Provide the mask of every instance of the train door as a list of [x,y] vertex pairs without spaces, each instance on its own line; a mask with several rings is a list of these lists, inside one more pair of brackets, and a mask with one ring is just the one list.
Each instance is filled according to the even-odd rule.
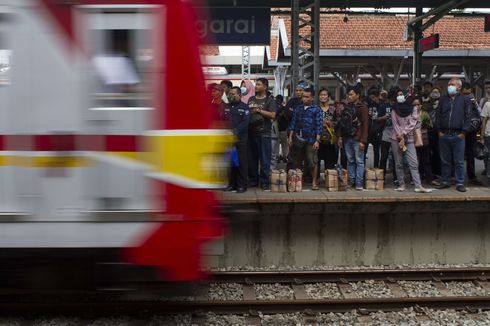
[[8,123],[6,119],[7,110],[6,112],[7,97],[11,82],[12,60],[12,41],[11,43],[12,32],[11,25],[13,21],[13,13],[7,6],[0,6],[0,104],[0,119],[0,133],[1,137],[0,144],[2,152],[0,156],[0,211],[8,212],[12,212],[16,210],[15,206],[15,196],[9,190],[13,188],[14,182],[12,176],[13,168],[8,165],[8,157],[4,147],[4,135],[6,135]]
[[77,22],[80,40],[89,61],[84,73],[90,85],[90,104],[85,113],[85,130],[87,134],[99,136],[98,140],[100,148],[91,152],[93,165],[88,171],[87,180],[84,187],[86,196],[89,200],[90,209],[106,216],[112,211],[143,211],[155,208],[151,196],[152,189],[145,175],[148,171],[145,159],[146,146],[143,137],[150,128],[155,102],[156,73],[160,70],[163,55],[155,45],[163,42],[161,28],[163,9],[157,6],[140,5],[77,6]]

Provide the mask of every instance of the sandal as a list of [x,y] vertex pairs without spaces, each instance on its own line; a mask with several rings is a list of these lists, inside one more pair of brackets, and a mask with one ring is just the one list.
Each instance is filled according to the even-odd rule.
[[312,186],[311,190],[315,190],[313,191],[319,190],[319,186],[317,185],[312,185]]

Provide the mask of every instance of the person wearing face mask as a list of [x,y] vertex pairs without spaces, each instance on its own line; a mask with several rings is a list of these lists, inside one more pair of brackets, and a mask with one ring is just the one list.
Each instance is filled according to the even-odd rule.
[[243,102],[248,105],[248,101],[251,97],[255,96],[255,87],[252,81],[248,80],[242,80],[240,88],[242,97],[241,100]]
[[422,193],[429,193],[433,191],[423,187],[420,179],[419,168],[414,140],[414,132],[419,120],[418,106],[421,102],[410,97],[407,100],[401,90],[397,92],[396,102],[391,112],[391,116],[393,125],[393,131],[391,138],[392,149],[395,160],[395,166],[399,184],[395,191],[405,191],[403,157],[407,160],[412,178],[415,185],[415,192]]
[[247,185],[247,173],[248,169],[247,160],[247,151],[248,129],[250,114],[248,106],[241,101],[241,92],[240,88],[235,86],[231,88],[229,92],[230,98],[230,102],[226,107],[231,124],[230,126],[233,133],[236,138],[235,146],[238,154],[238,166],[232,167],[230,173],[228,187],[224,190],[228,191],[232,191],[236,190],[237,193],[242,193],[246,191]]
[[465,181],[464,161],[465,145],[465,134],[468,130],[471,122],[470,117],[471,101],[460,93],[462,86],[462,81],[457,78],[452,78],[448,83],[448,95],[441,97],[439,104],[436,110],[436,130],[438,131],[441,162],[441,184],[438,189],[450,188],[450,182],[451,168],[453,165],[455,169],[456,185],[456,189],[460,192],[466,192]]
[[[428,113],[433,127],[429,131],[429,143],[430,155],[432,166],[432,172],[434,176],[440,176],[440,165],[441,167],[439,148],[439,138],[437,130],[434,128],[436,119],[436,110],[438,106],[441,95],[441,90],[437,87],[433,87],[429,97],[429,102],[422,102],[422,110]],[[433,184],[437,186],[440,182],[434,179]]]

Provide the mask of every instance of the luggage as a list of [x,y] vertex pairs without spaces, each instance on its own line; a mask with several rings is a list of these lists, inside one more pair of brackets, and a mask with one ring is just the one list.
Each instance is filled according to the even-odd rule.
[[291,192],[301,192],[302,190],[302,178],[303,174],[301,170],[299,169],[293,170],[295,169],[290,169],[288,172],[288,179],[287,177],[288,183],[287,181],[288,187],[288,191]]
[[[331,192],[332,191],[345,191],[347,190],[348,182],[348,173],[346,169],[327,169],[325,172],[325,178],[327,191]],[[341,170],[341,174],[339,178],[339,173]]]
[[383,190],[384,188],[384,170],[382,169],[378,169],[368,168],[366,169],[365,170],[365,189],[370,190]]
[[271,192],[287,192],[287,175],[285,171],[285,170],[280,169],[282,170],[272,170],[271,175]]

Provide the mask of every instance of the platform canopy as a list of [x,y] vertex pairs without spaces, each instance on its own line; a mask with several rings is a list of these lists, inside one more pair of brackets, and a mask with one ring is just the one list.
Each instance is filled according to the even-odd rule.
[[[437,7],[447,3],[447,0],[367,0],[320,0],[321,7],[328,7],[332,8],[345,7],[353,8],[357,7],[368,8],[393,8],[414,7],[423,6],[421,7],[432,8]],[[208,0],[207,3],[209,7],[266,7],[270,8],[285,7],[291,7],[291,0]],[[471,0],[463,7],[470,8],[490,8],[490,1],[486,0]]]

